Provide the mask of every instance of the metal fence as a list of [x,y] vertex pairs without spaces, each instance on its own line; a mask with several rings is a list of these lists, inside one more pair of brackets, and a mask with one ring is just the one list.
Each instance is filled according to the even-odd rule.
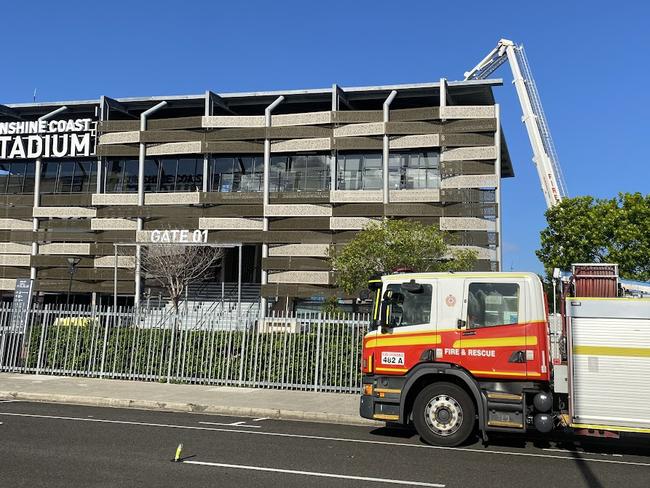
[[210,310],[181,307],[177,314],[164,310],[81,306],[66,308],[47,306],[17,312],[8,305],[0,308],[0,371],[8,372],[64,375],[149,381],[356,393],[361,388],[360,363],[362,338],[367,330],[368,317],[360,314],[279,314],[261,319],[256,311]]

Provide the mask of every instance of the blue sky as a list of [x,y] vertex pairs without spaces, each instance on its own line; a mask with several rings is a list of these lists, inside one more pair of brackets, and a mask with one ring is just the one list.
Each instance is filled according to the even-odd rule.
[[[462,2],[306,1],[238,2],[185,0],[181,2],[112,0],[108,2],[38,1],[9,2],[3,9],[3,67],[0,77],[0,103],[30,102],[36,88],[38,101],[96,98],[103,94],[114,97],[201,93],[208,89],[218,92],[327,87],[335,82],[343,86],[388,84],[461,79],[503,36],[525,45],[555,141],[570,195],[614,196],[621,191],[650,191],[650,164],[647,154],[649,131],[650,92],[645,85],[649,78],[650,8],[646,2],[553,2],[491,2],[466,0]],[[502,108],[502,122],[517,175],[503,184],[504,269],[542,270],[533,252],[539,246],[539,232],[544,226],[544,200],[531,159],[531,152],[508,68],[504,66],[495,74],[506,83],[494,93]]]

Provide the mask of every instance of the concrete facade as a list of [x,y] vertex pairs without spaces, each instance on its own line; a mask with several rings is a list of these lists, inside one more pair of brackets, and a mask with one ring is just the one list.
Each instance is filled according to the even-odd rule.
[[[505,143],[501,140],[498,109],[491,90],[502,81],[441,82],[377,87],[360,87],[233,94],[111,99],[57,103],[5,104],[0,112],[0,122],[34,121],[64,106],[55,120],[91,118],[97,122],[94,154],[83,159],[94,171],[77,186],[64,165],[72,159],[0,159],[0,288],[9,293],[18,277],[35,277],[35,291],[64,294],[68,286],[66,256],[83,256],[72,284],[73,292],[111,294],[114,243],[146,242],[155,229],[208,230],[208,241],[267,247],[267,255],[256,254],[255,263],[245,262],[244,267],[257,266],[262,296],[302,298],[338,294],[327,262],[328,248],[347,243],[363,226],[386,217],[418,220],[450,232],[454,246],[468,246],[478,251],[478,270],[499,270],[499,178],[514,176]],[[126,295],[135,293],[132,257],[119,257],[118,293]],[[167,104],[149,117],[142,131],[139,116],[164,100]],[[147,164],[155,165],[157,173],[139,173],[141,148]],[[259,170],[266,147],[271,165],[268,175]],[[392,92],[397,92],[385,118],[383,104]],[[389,175],[384,174],[378,162],[389,155]],[[231,159],[235,163],[230,173],[217,169]],[[54,183],[50,182],[53,163],[61,164]],[[14,177],[19,167],[25,172],[19,188]],[[265,108],[280,99],[267,121]],[[180,170],[190,163],[194,169],[189,178]],[[167,170],[169,161],[176,161],[173,179]],[[265,186],[270,194],[266,203],[263,198]],[[388,191],[380,183],[388,177]]]

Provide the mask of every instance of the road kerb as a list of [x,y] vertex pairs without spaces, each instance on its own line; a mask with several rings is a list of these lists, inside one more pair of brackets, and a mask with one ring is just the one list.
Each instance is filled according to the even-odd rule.
[[253,407],[244,407],[217,405],[205,405],[192,403],[164,402],[147,400],[71,395],[15,392],[0,391],[0,399],[66,404],[101,407],[124,408],[130,408],[144,410],[215,414],[248,417],[267,417],[271,419],[305,421],[346,425],[373,426],[380,426],[384,423],[365,419],[347,414]]

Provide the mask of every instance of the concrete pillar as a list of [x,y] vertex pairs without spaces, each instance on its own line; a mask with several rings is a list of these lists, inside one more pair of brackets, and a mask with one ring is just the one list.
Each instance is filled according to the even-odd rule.
[[[262,244],[262,258],[268,258],[268,245],[265,241],[268,230],[268,223],[267,210],[270,200],[270,164],[271,142],[267,132],[264,142],[264,162],[263,185],[263,204],[264,210]],[[285,96],[280,96],[270,105],[265,110],[265,126],[268,130],[272,125],[272,111],[284,100]],[[264,285],[268,283],[268,274],[262,263],[261,276],[261,284]],[[263,296],[261,299],[261,313],[263,317],[266,313],[267,301]]]
[[[383,203],[384,205],[388,204],[390,200],[389,181],[389,137],[386,133],[385,127],[384,126],[383,147],[383,157],[382,155],[383,163]],[[385,125],[389,120],[389,116],[390,106],[392,102],[397,95],[397,91],[393,90],[383,104],[383,121]]]
[[503,266],[502,263],[502,221],[501,216],[502,212],[501,205],[501,136],[500,113],[500,105],[495,103],[495,112],[496,124],[495,139],[496,157],[495,164],[496,184],[497,186],[495,190],[496,216],[497,247],[496,251],[497,265],[497,271],[501,271]]
[[[138,207],[144,207],[144,169],[146,153],[146,144],[142,142],[139,145],[138,185]],[[136,245],[135,268],[135,286],[134,305],[138,306],[140,301],[141,289],[141,259],[142,245]],[[140,132],[145,131],[147,126],[147,117],[167,105],[167,101],[163,101],[145,111],[140,116]],[[143,217],[137,217],[137,231],[143,231]]]

